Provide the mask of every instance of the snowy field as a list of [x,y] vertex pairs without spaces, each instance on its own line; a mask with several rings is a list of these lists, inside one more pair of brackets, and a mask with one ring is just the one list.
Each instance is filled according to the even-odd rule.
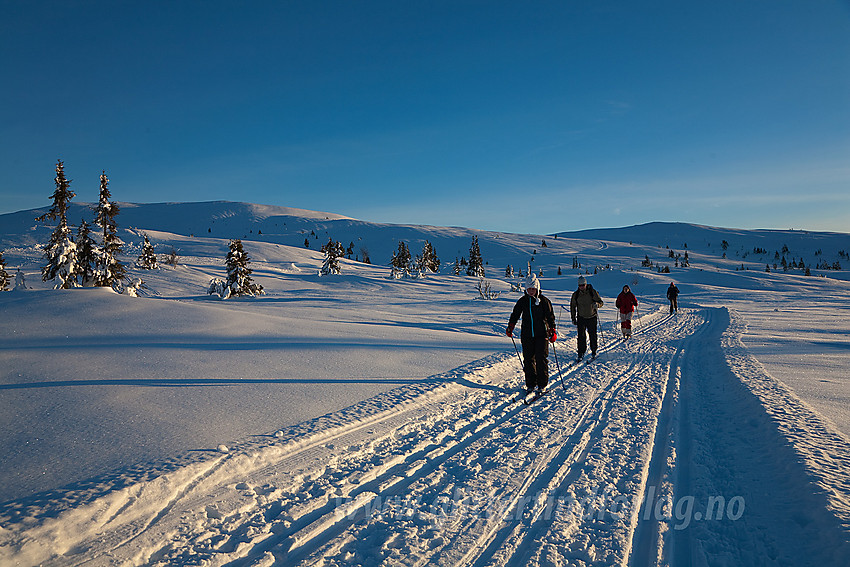
[[[332,214],[232,203],[124,205],[117,219],[131,265],[146,232],[160,255],[177,249],[179,266],[130,273],[146,281],[145,297],[133,298],[100,289],[55,290],[40,281],[41,251],[51,229],[33,222],[38,210],[0,216],[0,246],[11,274],[20,267],[31,289],[0,293],[0,565],[450,565],[454,566],[847,565],[850,557],[850,368],[849,235],[787,231],[742,231],[677,224],[659,224],[549,236],[480,232],[465,229],[371,224]],[[519,359],[503,330],[518,293],[511,291],[505,267],[525,270],[529,261],[560,316],[559,339],[550,358],[552,391],[530,406],[511,401],[523,381]],[[575,332],[565,311],[579,272],[602,294],[603,346],[595,363],[574,365]],[[242,238],[264,297],[220,300],[205,293],[210,278],[222,277],[229,238]],[[441,274],[391,281],[386,264],[402,239],[416,255],[427,238],[444,264]],[[449,275],[447,264],[468,253],[471,236],[477,235],[496,300],[480,299],[477,278]],[[642,302],[633,340],[618,341],[613,300],[626,283]],[[341,276],[317,276],[328,236],[370,255],[373,265],[345,259]],[[679,313],[669,314],[663,293],[672,280],[681,290]],[[813,268],[772,269],[777,254]],[[688,268],[675,267],[671,252],[690,259]],[[816,265],[838,261],[845,270],[819,270]],[[72,221],[87,214],[78,204],[68,215]]]

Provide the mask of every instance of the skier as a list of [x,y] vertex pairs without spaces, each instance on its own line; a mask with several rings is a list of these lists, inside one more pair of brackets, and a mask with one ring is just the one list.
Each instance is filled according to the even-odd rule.
[[531,273],[526,279],[525,286],[525,293],[516,303],[511,314],[506,331],[507,336],[512,337],[514,328],[518,320],[522,316],[521,340],[527,394],[537,391],[542,394],[548,383],[548,342],[554,343],[557,337],[554,311],[551,301],[540,293],[540,286],[538,278]]
[[619,309],[621,324],[621,328],[624,339],[630,338],[632,333],[631,325],[633,312],[638,303],[636,297],[631,291],[628,285],[624,285],[622,292],[618,296],[614,305]]
[[677,312],[677,298],[680,290],[676,287],[674,282],[671,283],[667,290],[667,298],[670,302],[670,314]]
[[598,314],[598,308],[603,305],[603,301],[596,290],[588,284],[584,276],[578,276],[578,289],[572,294],[570,308],[572,323],[578,327],[577,348],[577,362],[582,359],[587,350],[587,335],[589,335],[592,358],[596,357],[598,343],[597,338]]

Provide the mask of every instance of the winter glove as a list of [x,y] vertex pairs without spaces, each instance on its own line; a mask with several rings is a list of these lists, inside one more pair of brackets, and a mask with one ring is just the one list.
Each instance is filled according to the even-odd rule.
[[576,318],[572,318],[572,323],[573,325],[577,325],[577,320]]
[[514,325],[509,325],[506,330],[506,334],[507,336],[512,338],[513,336]]
[[554,343],[555,343],[557,339],[557,335],[556,330],[553,329],[549,338],[549,342]]

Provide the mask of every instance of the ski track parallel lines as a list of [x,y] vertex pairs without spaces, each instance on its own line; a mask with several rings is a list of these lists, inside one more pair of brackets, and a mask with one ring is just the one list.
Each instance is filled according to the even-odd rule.
[[[592,445],[591,441],[597,438],[606,423],[605,417],[616,394],[625,387],[626,383],[640,371],[638,361],[633,361],[628,371],[612,378],[594,393],[592,399],[584,405],[572,429],[566,433],[560,450],[552,452],[550,458],[539,464],[526,478],[508,507],[509,515],[516,514],[516,504],[526,501],[529,496],[545,489],[552,493],[567,482],[575,464],[583,461]],[[529,553],[532,549],[532,543],[540,532],[545,532],[548,528],[542,521],[544,510],[538,509],[527,523],[514,522],[506,526],[491,526],[461,559],[453,565],[480,567],[487,565],[494,553],[510,540],[520,540],[505,565],[527,565]],[[623,341],[613,341],[599,348],[599,353],[608,352],[620,345]],[[656,330],[667,322],[669,317],[663,319],[645,327],[646,331]],[[572,365],[566,373],[572,373],[582,369],[581,365]]]
[[389,468],[370,475],[370,479],[349,494],[348,498],[358,498],[361,494],[372,493],[370,497],[355,508],[356,513],[339,516],[335,502],[329,502],[306,516],[300,518],[288,529],[276,536],[266,539],[249,556],[257,557],[268,551],[285,552],[289,563],[300,561],[341,533],[348,527],[363,518],[361,510],[369,508],[369,502],[395,495],[418,479],[432,472],[436,467],[510,419],[522,406],[515,407],[509,412],[502,411],[509,406],[509,402],[502,400],[498,404],[483,411],[470,410],[472,417],[464,427],[455,430],[451,435],[451,440],[444,439],[442,444],[431,444],[399,457],[400,462]]

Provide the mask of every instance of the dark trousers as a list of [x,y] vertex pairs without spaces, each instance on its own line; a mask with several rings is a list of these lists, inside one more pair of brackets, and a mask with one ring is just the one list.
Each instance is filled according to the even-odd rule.
[[590,346],[592,353],[596,353],[598,346],[597,333],[598,317],[587,318],[577,317],[577,329],[578,327],[577,342],[578,356],[581,357],[587,352],[587,334],[590,338]]
[[545,388],[548,383],[548,340],[544,337],[529,337],[521,339],[523,355],[523,362],[526,385],[527,389],[540,388]]
[[677,298],[675,297],[671,297],[670,300],[670,313],[676,312],[677,310]]

